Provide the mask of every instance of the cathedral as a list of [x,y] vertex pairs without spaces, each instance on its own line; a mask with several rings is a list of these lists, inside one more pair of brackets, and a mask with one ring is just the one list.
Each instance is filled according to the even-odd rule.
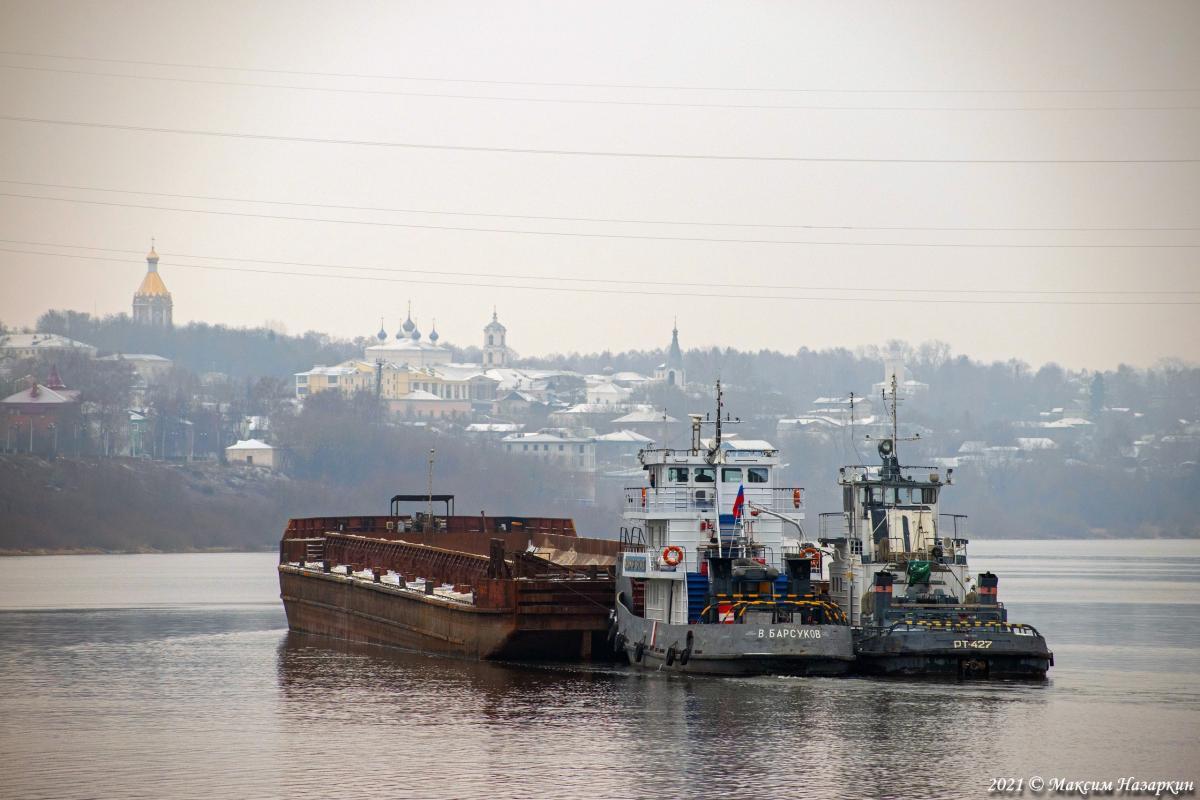
[[167,328],[172,327],[172,297],[158,272],[159,257],[153,246],[147,255],[147,272],[133,298],[132,307],[133,320],[137,323]]

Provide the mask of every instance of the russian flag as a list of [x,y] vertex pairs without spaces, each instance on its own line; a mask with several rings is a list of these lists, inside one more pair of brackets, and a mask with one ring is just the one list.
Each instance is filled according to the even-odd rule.
[[735,522],[743,517],[745,501],[744,488],[744,484],[739,484],[739,489],[732,508],[732,514]]

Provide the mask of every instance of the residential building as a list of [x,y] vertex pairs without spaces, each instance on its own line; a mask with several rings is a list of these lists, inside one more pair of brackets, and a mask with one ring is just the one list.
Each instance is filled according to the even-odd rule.
[[9,359],[29,359],[43,356],[54,357],[64,354],[77,353],[89,358],[95,357],[98,348],[63,336],[48,333],[14,334],[0,334],[0,360]]
[[52,456],[58,453],[67,442],[73,441],[78,434],[77,426],[80,420],[80,392],[67,388],[61,381],[56,368],[52,368],[45,385],[32,380],[28,388],[0,400],[0,418],[4,424],[5,448],[7,452],[39,453]]
[[596,451],[594,442],[591,438],[576,436],[562,429],[544,429],[535,433],[526,433],[510,435],[501,440],[506,452],[516,455],[535,458],[555,465],[569,472],[591,473],[595,471],[596,463]]

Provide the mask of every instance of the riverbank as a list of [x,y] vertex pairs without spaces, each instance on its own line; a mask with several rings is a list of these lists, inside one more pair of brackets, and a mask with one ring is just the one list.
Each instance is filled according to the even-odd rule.
[[52,461],[35,457],[0,455],[0,555],[213,552],[258,552],[274,550],[288,517],[324,513],[334,509],[373,508],[379,504],[358,492],[290,478],[266,470],[207,463],[166,463],[132,459],[59,459]]

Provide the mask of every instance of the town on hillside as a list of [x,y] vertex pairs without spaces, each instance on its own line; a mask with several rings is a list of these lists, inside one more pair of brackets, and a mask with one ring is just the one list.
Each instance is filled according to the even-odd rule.
[[[678,322],[644,353],[574,359],[521,358],[512,346],[514,338],[494,307],[466,346],[449,344],[433,323],[423,333],[410,304],[391,332],[385,318],[376,333],[345,343],[288,351],[287,359],[254,376],[200,368],[179,339],[189,333],[174,326],[173,304],[152,246],[128,316],[114,318],[147,352],[124,352],[70,330],[70,315],[38,331],[0,333],[0,379],[7,388],[0,402],[4,453],[48,458],[95,457],[218,463],[232,469],[290,471],[303,446],[294,423],[308,406],[324,403],[370,403],[375,424],[425,431],[498,454],[517,464],[529,459],[568,478],[577,504],[620,507],[622,486],[638,482],[640,450],[688,442],[688,414],[712,409],[714,379],[722,378],[739,424],[729,426],[728,436],[768,439],[781,448],[801,479],[855,461],[869,437],[887,436],[895,404],[909,453],[939,467],[987,471],[1104,467],[1114,476],[1195,475],[1200,454],[1200,415],[1188,387],[1197,380],[1196,369],[1071,373],[1051,365],[1034,373],[1020,365],[979,365],[935,347],[915,350],[895,341],[870,354],[748,354],[732,359],[715,351],[683,351]],[[296,369],[297,360],[318,351],[336,358]],[[277,353],[287,338],[267,334]],[[156,343],[172,353],[152,352]]]

